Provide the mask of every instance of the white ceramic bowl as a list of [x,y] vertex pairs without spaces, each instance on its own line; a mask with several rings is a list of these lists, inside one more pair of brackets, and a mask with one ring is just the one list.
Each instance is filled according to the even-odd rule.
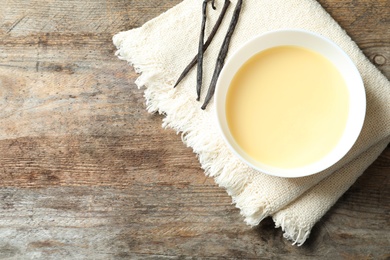
[[[357,139],[362,128],[365,116],[366,106],[366,97],[363,82],[357,68],[345,52],[338,46],[328,39],[315,33],[307,31],[306,30],[282,30],[272,31],[261,35],[249,41],[236,51],[227,61],[219,77],[217,84],[215,96],[216,108],[216,114],[222,135],[228,146],[241,160],[253,168],[267,174],[282,177],[301,177],[306,176],[320,172],[335,164],[338,161],[349,151]],[[302,167],[288,169],[272,167],[252,158],[241,149],[231,134],[228,126],[225,109],[226,105],[226,98],[230,83],[236,73],[243,64],[254,55],[260,52],[270,48],[283,45],[290,45],[303,47],[321,54],[330,60],[340,72],[346,82],[349,95],[349,112],[345,130],[340,140],[334,149],[324,157],[318,161]]]

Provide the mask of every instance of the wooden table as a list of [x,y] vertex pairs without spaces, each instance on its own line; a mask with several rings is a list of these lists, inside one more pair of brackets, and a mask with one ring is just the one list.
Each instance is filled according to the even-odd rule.
[[[248,227],[224,190],[216,186],[212,179],[205,177],[194,154],[182,144],[180,136],[171,130],[161,129],[161,116],[149,114],[145,111],[143,91],[136,88],[134,81],[137,76],[130,66],[115,57],[112,37],[115,33],[137,27],[178,3],[181,0],[104,0],[76,1],[2,0],[0,13],[0,259],[73,259],[196,258],[272,259],[277,258],[300,259],[390,259],[390,146],[315,227],[309,240],[300,248],[283,239],[281,229],[274,229],[272,220],[267,219],[254,229]],[[390,2],[386,0],[319,0],[323,6],[359,45],[366,56],[390,79]]]

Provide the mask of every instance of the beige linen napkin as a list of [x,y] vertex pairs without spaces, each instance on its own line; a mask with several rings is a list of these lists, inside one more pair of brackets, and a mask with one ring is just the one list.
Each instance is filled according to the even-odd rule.
[[[367,97],[367,114],[361,134],[351,151],[340,161],[329,169],[315,175],[301,178],[287,179],[270,176],[247,167],[228,150],[219,133],[214,115],[214,104],[212,100],[205,112],[200,109],[201,103],[196,101],[196,88],[195,69],[186,77],[176,89],[172,88],[180,73],[197,52],[197,45],[201,21],[201,0],[186,0],[139,28],[116,34],[113,40],[118,49],[117,56],[132,64],[137,72],[141,74],[135,83],[140,87],[145,86],[145,95],[148,111],[164,114],[163,126],[172,128],[182,133],[183,142],[192,148],[197,155],[206,174],[214,177],[217,183],[225,188],[249,225],[254,226],[267,216],[272,216],[277,226],[283,227],[285,237],[300,245],[307,239],[313,226],[378,156],[390,141],[390,83],[366,58],[357,46],[315,0],[244,0],[241,15],[229,49],[229,54],[233,53],[238,47],[257,35],[272,30],[286,28],[297,28],[313,31],[331,39],[343,49],[352,59],[360,71],[365,85]],[[201,100],[204,100],[206,90],[211,78],[217,56],[237,0],[231,0],[232,3],[220,28],[204,57],[204,86]],[[217,12],[209,8],[206,29],[206,38],[214,24],[223,5],[223,0],[216,0]]]

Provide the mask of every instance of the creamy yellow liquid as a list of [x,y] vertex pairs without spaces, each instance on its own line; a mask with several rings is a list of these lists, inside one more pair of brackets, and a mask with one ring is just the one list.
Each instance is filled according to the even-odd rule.
[[234,77],[229,88],[226,101],[226,114],[229,128],[238,145],[253,159],[273,167],[288,168],[300,167],[319,160],[331,151],[340,139],[345,128],[348,114],[349,98],[345,82],[341,75],[331,62],[320,54],[303,48],[292,46],[280,46],[256,54],[241,67]]

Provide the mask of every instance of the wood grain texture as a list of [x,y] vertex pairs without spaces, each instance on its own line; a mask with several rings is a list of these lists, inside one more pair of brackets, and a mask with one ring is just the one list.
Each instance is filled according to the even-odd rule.
[[[212,179],[205,177],[195,156],[189,148],[185,147],[176,133],[161,128],[161,116],[148,114],[145,110],[142,90],[137,89],[134,82],[137,76],[130,66],[115,57],[112,37],[115,33],[137,27],[180,2],[180,0],[105,0],[73,1],[3,0],[0,14],[0,259],[221,259],[390,259],[390,146],[313,229],[310,239],[301,247],[294,247],[283,238],[281,229],[274,229],[272,220],[267,219],[254,229],[247,227],[225,191],[215,185]],[[386,0],[319,0],[321,4],[359,45],[365,55],[390,79],[390,2]]]

